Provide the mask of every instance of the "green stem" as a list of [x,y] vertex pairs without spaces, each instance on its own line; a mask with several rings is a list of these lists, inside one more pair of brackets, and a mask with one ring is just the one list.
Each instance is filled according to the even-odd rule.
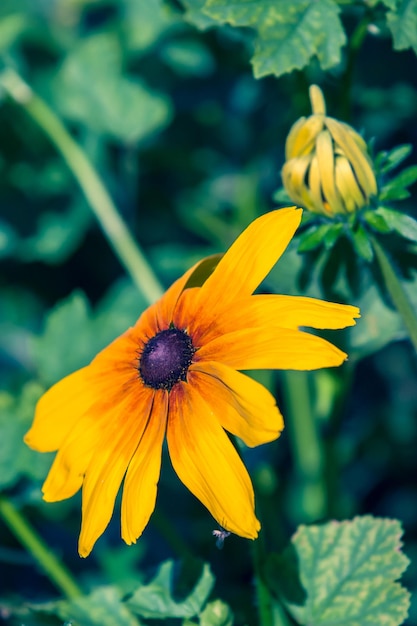
[[36,95],[25,81],[12,68],[8,68],[0,74],[0,84],[14,102],[20,105],[43,130],[60,153],[76,179],[118,258],[142,293],[148,302],[152,303],[160,297],[163,291],[159,282],[138,245],[130,233],[96,171],[82,149],[72,137],[56,114],[40,97]]
[[34,528],[30,525],[17,508],[7,499],[3,496],[0,496],[0,515],[11,531],[33,557],[51,581],[69,600],[83,595],[82,591],[66,568],[50,550],[48,547],[38,535]]
[[309,520],[316,520],[324,517],[326,512],[326,492],[323,474],[324,470],[323,449],[319,436],[314,414],[312,410],[312,405],[308,374],[301,371],[286,371],[281,373],[283,378],[283,388],[287,417],[287,425],[297,473],[300,484],[300,507]]
[[376,239],[372,237],[371,242],[387,289],[394,305],[402,317],[412,343],[417,351],[417,317],[415,308],[410,301],[404,286],[398,277],[390,260],[384,249]]
[[290,626],[290,622],[281,603],[276,599],[272,597],[269,588],[264,580],[263,573],[263,568],[265,561],[266,552],[265,548],[263,532],[261,531],[260,535],[253,543],[253,547],[252,552],[255,571],[255,582],[257,595],[257,599],[259,620],[258,619],[259,626]]
[[367,32],[371,17],[368,12],[359,23],[350,38],[346,66],[343,78],[339,83],[343,86],[342,93],[342,99],[340,105],[341,117],[346,120],[349,120],[351,116],[351,90],[355,65],[358,54]]
[[265,583],[264,580],[262,571],[265,559],[265,548],[262,530],[257,539],[253,543],[253,560],[255,572],[255,581],[257,596],[259,623],[260,626],[274,626],[272,598],[269,589]]

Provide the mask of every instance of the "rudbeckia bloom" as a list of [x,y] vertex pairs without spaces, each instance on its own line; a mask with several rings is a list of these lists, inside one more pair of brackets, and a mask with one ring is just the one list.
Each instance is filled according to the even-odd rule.
[[196,286],[197,276],[211,260],[202,261],[174,283],[160,300],[145,311],[134,325],[96,356],[90,364],[57,383],[39,399],[33,425],[25,438],[26,444],[40,451],[58,451],[43,488],[45,501],[56,501],[72,497],[82,486],[82,524],[79,542],[80,556],[87,556],[111,519],[116,496],[123,481],[121,509],[121,533],[126,543],[131,544],[141,535],[154,509],[161,462],[162,447],[165,437],[174,470],[185,485],[207,508],[224,529],[246,538],[256,538],[260,525],[255,515],[253,487],[245,467],[225,431],[234,434],[250,447],[276,440],[283,427],[283,420],[272,395],[260,384],[238,370],[271,368],[308,370],[341,365],[347,355],[323,338],[299,330],[299,326],[334,329],[352,325],[359,312],[357,308],[304,297],[252,294],[284,251],[299,224],[302,211],[293,207],[269,213],[254,221],[233,244],[201,286]]
[[349,125],[327,116],[323,94],[318,86],[312,85],[310,89],[310,97],[313,113],[309,118],[302,117],[292,126],[286,141],[286,161],[282,170],[283,185],[292,200],[311,211],[329,216],[352,213],[368,205],[371,197],[377,193],[377,183],[365,142],[359,134]]

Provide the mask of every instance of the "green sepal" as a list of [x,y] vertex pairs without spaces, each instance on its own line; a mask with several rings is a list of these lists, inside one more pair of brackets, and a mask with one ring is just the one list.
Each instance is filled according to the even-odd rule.
[[324,246],[327,250],[331,249],[339,237],[345,232],[345,225],[339,222],[331,225],[331,227],[324,236],[323,241]]
[[207,257],[202,260],[195,268],[184,287],[184,289],[196,287],[201,287],[207,279],[213,272],[223,255],[224,254],[219,253]]
[[272,195],[272,200],[278,204],[288,205],[292,205],[293,203],[292,199],[291,199],[286,190],[284,187],[279,187]]
[[394,231],[403,237],[412,241],[417,242],[417,221],[412,217],[404,213],[388,208],[380,206],[374,212],[376,215],[381,217],[385,222],[390,231]]
[[373,258],[373,249],[367,233],[364,227],[359,223],[354,231],[353,229],[349,231],[354,248],[357,254],[367,262],[371,262]]
[[367,224],[374,230],[377,232],[385,234],[390,232],[394,229],[388,225],[383,216],[378,213],[374,209],[366,211],[362,215],[362,217]]
[[322,245],[325,237],[333,227],[333,224],[329,223],[320,225],[316,228],[310,230],[306,233],[300,236],[300,243],[298,247],[298,252],[306,252],[317,248]]
[[379,152],[375,159],[375,166],[380,174],[385,174],[395,168],[409,156],[412,151],[412,147],[411,144],[402,144],[404,145],[397,146],[389,151],[383,151]]
[[400,200],[408,198],[410,194],[406,188],[412,185],[417,181],[417,165],[413,165],[401,171],[398,175],[383,186],[379,194],[379,201],[394,200]]

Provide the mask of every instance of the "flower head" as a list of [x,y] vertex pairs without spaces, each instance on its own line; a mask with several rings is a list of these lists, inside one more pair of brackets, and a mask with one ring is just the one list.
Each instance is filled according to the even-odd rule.
[[224,530],[249,538],[256,538],[260,525],[255,515],[253,487],[246,469],[224,430],[238,437],[251,447],[277,439],[283,427],[283,420],[272,395],[260,384],[237,370],[272,368],[306,370],[340,365],[347,355],[323,338],[299,330],[299,326],[334,329],[352,325],[359,312],[357,308],[304,297],[252,294],[286,248],[300,222],[302,210],[289,208],[269,213],[254,221],[233,244],[201,286],[195,286],[198,274],[209,265],[210,259],[200,263],[175,282],[160,300],[145,311],[134,325],[96,356],[90,364],[58,382],[39,400],[33,425],[25,438],[26,444],[40,451],[58,451],[43,488],[45,501],[56,501],[72,497],[82,486],[82,525],[79,543],[80,556],[87,556],[112,517],[116,496],[123,482],[121,509],[121,530],[123,539],[129,544],[135,542],[143,531],[154,509],[160,470],[162,447],[166,437],[171,463],[180,479],[207,508]]
[[310,88],[310,97],[313,113],[309,118],[302,117],[292,126],[286,141],[286,160],[282,172],[283,185],[291,199],[313,212],[331,216],[338,214],[348,214],[356,211],[369,204],[370,197],[377,193],[377,183],[365,142],[359,134],[350,126],[326,115],[325,102],[319,86],[313,85]]

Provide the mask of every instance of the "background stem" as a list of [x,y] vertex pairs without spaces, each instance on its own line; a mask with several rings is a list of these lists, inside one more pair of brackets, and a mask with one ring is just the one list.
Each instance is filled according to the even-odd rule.
[[42,129],[60,153],[76,179],[113,249],[122,264],[149,304],[155,301],[162,295],[163,291],[159,282],[138,245],[133,238],[96,171],[82,149],[72,137],[56,114],[40,97],[36,95],[23,79],[12,68],[7,68],[0,76],[0,84],[15,103],[19,104]]
[[325,517],[327,506],[327,501],[324,476],[323,447],[319,438],[317,426],[312,408],[312,401],[309,382],[308,373],[300,371],[285,371],[281,373],[283,381],[283,391],[286,408],[286,423],[289,434],[299,486],[297,497],[299,501],[299,509],[302,513],[303,521],[312,521]]
[[351,103],[353,78],[357,56],[368,31],[368,27],[371,20],[371,14],[367,12],[355,29],[350,38],[347,56],[346,66],[343,77],[340,83],[343,86],[341,90],[342,97],[339,104],[340,116],[344,120],[349,121],[351,117]]
[[0,515],[11,531],[19,541],[34,558],[56,588],[60,590],[69,600],[83,595],[82,591],[69,572],[63,563],[61,563],[39,536],[35,530],[28,522],[17,508],[13,505],[11,501],[0,495]]

